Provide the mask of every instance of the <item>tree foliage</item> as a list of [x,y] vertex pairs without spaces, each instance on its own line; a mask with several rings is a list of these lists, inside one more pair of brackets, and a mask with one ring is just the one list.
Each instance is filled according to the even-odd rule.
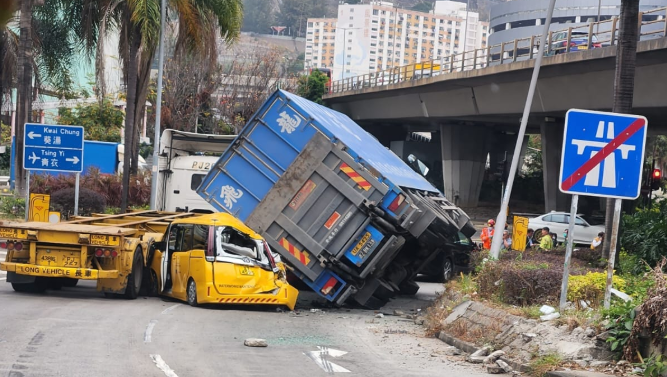
[[64,125],[78,125],[84,127],[86,140],[92,140],[112,142],[121,142],[120,130],[123,125],[124,114],[120,109],[116,108],[110,100],[106,99],[101,102],[83,105],[78,105],[75,109],[65,108],[58,109],[58,123]]
[[306,35],[307,21],[308,18],[320,18],[332,15],[326,2],[321,0],[282,0],[280,10],[277,19],[280,26],[284,26],[290,28],[292,35],[300,37]]
[[[644,261],[654,268],[660,262],[663,257],[667,257],[667,201],[663,200],[658,203],[652,210],[640,210],[630,215],[626,215],[622,218],[620,244],[622,248],[632,255],[636,255],[639,259]],[[634,273],[639,273],[643,271],[643,263],[638,263],[635,267]]]
[[261,33],[266,34],[271,32],[271,26],[274,26],[275,17],[275,13],[272,0],[244,0],[244,15],[242,27],[242,31]]
[[304,75],[299,78],[297,93],[300,96],[319,104],[322,104],[322,98],[325,93],[326,86],[328,82],[328,77],[320,71],[314,70],[308,75]]

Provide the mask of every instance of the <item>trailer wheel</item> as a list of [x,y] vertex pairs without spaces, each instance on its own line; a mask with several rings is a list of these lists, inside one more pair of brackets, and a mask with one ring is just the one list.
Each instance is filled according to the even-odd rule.
[[30,283],[11,283],[14,291],[24,293],[42,293],[47,289],[47,285],[42,278],[36,277],[34,282]]
[[78,283],[79,279],[68,278],[64,278],[62,281],[62,286],[65,287],[75,287]]
[[197,293],[196,284],[192,278],[191,278],[188,283],[187,290],[187,298],[188,304],[194,307],[198,306]]
[[132,272],[128,277],[128,281],[125,293],[125,298],[130,299],[135,299],[138,297],[142,282],[143,276],[143,257],[141,247],[137,247],[135,250],[134,255],[132,266]]

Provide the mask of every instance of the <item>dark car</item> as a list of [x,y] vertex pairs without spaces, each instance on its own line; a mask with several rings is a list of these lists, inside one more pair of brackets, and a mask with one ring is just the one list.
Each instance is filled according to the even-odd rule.
[[[589,48],[589,33],[580,31],[572,31],[570,38],[570,52],[582,51],[590,49],[599,48],[603,47],[594,33],[591,37],[590,46]],[[565,53],[567,52],[567,43],[568,31],[561,31],[553,34],[549,52],[548,55],[553,55]]]
[[467,273],[470,269],[470,259],[471,253],[475,250],[477,246],[471,239],[459,231],[455,236],[444,245],[444,251],[439,253],[432,262],[427,265],[420,273],[434,280],[441,282],[445,282],[449,280],[458,273],[463,272]]

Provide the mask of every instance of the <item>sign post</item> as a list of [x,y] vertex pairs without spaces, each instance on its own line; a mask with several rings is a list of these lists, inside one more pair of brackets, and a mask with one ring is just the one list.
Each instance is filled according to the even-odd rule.
[[609,308],[615,256],[617,244],[617,236],[621,210],[622,199],[636,199],[640,193],[648,121],[642,116],[571,109],[566,116],[559,186],[561,192],[573,195],[569,223],[568,240],[564,266],[564,272],[561,295],[561,311],[566,302],[569,267],[574,237],[578,195],[596,196],[616,199],[613,221],[611,248],[608,264],[607,279],[604,301],[605,308]]
[[79,175],[83,170],[83,156],[84,130],[82,126],[73,126],[34,124],[25,123],[23,154],[23,166],[27,173],[27,196],[30,191],[29,183],[30,171],[35,170],[54,172],[65,172],[76,173],[75,202],[74,215],[78,214]]

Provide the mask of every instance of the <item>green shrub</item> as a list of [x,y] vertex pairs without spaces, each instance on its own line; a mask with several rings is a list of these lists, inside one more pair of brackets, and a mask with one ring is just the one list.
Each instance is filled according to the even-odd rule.
[[[627,250],[629,254],[636,255],[637,258],[646,262],[652,267],[656,266],[661,259],[667,255],[667,201],[661,201],[657,206],[650,210],[639,210],[633,214],[624,216],[622,221],[620,243],[623,249]],[[626,264],[624,267],[633,271],[623,271],[629,273],[639,273],[643,272],[644,268],[641,263],[635,263],[634,267]]]
[[[80,188],[79,193],[79,199],[78,206],[79,208],[78,215],[88,216],[94,213],[103,213],[106,206],[106,201],[101,195],[91,190],[84,188]],[[74,213],[75,193],[75,188],[67,188],[54,192],[51,196],[51,207],[53,210],[61,212],[61,215],[68,217]]]
[[[606,285],[607,276],[607,272],[588,272],[586,275],[580,275],[570,276],[568,280],[568,288],[567,299],[572,302],[577,303],[581,300],[588,301],[595,306],[603,299]],[[625,291],[626,283],[624,279],[615,275],[612,278],[614,288],[621,291]]]
[[0,199],[0,212],[7,217],[12,218],[21,217],[25,216],[25,199],[20,197],[10,196],[2,196]]

